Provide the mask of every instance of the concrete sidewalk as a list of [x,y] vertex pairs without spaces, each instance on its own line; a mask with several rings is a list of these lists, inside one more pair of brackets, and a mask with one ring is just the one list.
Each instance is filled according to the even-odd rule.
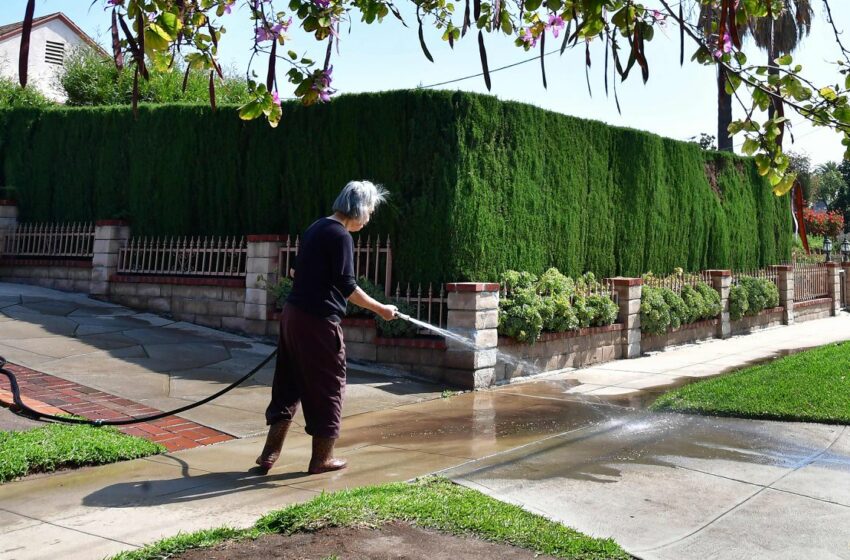
[[[638,410],[654,393],[691,378],[717,373],[789,350],[850,338],[850,315],[672,350],[648,357],[562,373],[524,383],[440,399],[438,388],[406,380],[353,374],[338,449],[352,464],[347,471],[308,477],[309,437],[297,426],[286,443],[282,460],[266,477],[248,472],[262,444],[260,415],[269,393],[262,380],[213,411],[198,410],[197,421],[249,437],[146,459],[31,478],[0,486],[0,558],[97,558],[181,532],[223,525],[245,526],[272,509],[311,498],[319,492],[408,479],[439,471],[554,517],[589,533],[616,537],[629,551],[650,557],[736,557],[737,552],[718,556],[709,550],[727,534],[746,535],[755,542],[770,541],[771,547],[750,548],[739,557],[777,557],[772,551],[796,551],[796,556],[847,557],[849,543],[840,544],[850,502],[847,435],[842,427],[722,420],[647,414]],[[26,366],[114,392],[131,390],[140,401],[175,398],[182,403],[210,393],[241,374],[247,364],[271,349],[248,339],[169,321],[67,294],[1,283],[0,354]],[[761,522],[725,513],[743,503],[770,512]],[[657,530],[658,539],[633,540],[667,519],[670,530]],[[787,529],[803,520],[815,526],[808,537]],[[176,397],[168,391],[192,381],[202,384]],[[793,517],[795,495],[805,499],[805,515]],[[215,350],[220,360],[199,365],[197,361]],[[63,367],[82,359],[89,365],[69,372]],[[786,500],[758,502],[756,494],[771,499],[779,491]],[[104,349],[107,334],[123,348]],[[706,540],[687,541],[690,532]]]

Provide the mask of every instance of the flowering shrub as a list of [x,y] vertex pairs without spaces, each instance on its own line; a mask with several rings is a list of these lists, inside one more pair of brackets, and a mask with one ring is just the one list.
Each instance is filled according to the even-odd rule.
[[564,275],[554,268],[550,268],[539,279],[534,274],[509,270],[502,274],[501,281],[509,296],[500,300],[499,333],[522,342],[535,342],[542,332],[564,332],[592,326],[604,326],[614,323],[619,309],[610,297],[593,293],[599,291],[601,286],[592,273],[587,273],[575,280]]
[[843,213],[836,211],[815,211],[809,208],[804,209],[803,217],[807,233],[811,235],[815,235],[831,237],[835,237],[843,233],[845,223]]

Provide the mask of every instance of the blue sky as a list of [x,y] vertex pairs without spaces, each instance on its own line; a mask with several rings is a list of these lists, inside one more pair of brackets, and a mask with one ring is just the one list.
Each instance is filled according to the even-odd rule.
[[[492,74],[492,94],[500,98],[521,101],[558,112],[652,132],[678,139],[686,139],[702,132],[716,134],[715,69],[687,63],[680,69],[678,30],[672,26],[666,32],[658,34],[648,47],[651,79],[644,86],[637,71],[618,87],[622,115],[618,114],[613,97],[606,98],[603,85],[604,53],[602,42],[592,45],[591,96],[588,92],[585,79],[583,47],[546,57],[548,88],[543,88],[538,60]],[[429,62],[420,51],[413,13],[402,11],[410,28],[405,28],[392,16],[370,27],[357,21],[343,28],[338,54],[334,54],[334,86],[341,92],[349,93],[425,86],[481,72],[475,34],[471,32],[450,51],[436,30],[426,31],[426,40],[436,63]],[[825,85],[838,83],[837,67],[827,61],[838,59],[832,31],[821,14],[822,2],[813,2],[816,14],[811,35],[805,39],[794,57],[817,84]],[[91,7],[91,0],[36,0],[36,16],[62,11],[101,44],[108,44],[109,12],[102,10],[102,1]],[[807,154],[815,164],[842,158],[843,150],[838,133],[811,127],[793,115],[795,143],[785,148]],[[224,64],[244,74],[249,60],[252,31],[245,7],[241,7],[223,21],[228,30],[222,42],[220,57]],[[527,53],[513,45],[511,40],[487,36],[490,69],[535,57],[538,51]],[[289,47],[320,60],[326,46],[296,31]],[[0,10],[0,24],[22,20],[26,0],[3,0]],[[843,0],[831,4],[835,21],[846,29],[843,40],[850,43],[850,2]],[[487,93],[482,77],[459,81],[443,88]],[[744,47],[751,60],[763,60],[765,55],[750,45]],[[254,69],[264,77],[266,61],[255,59]],[[686,60],[694,49],[686,45]],[[743,113],[736,106],[736,116]],[[278,0],[279,8],[287,4]],[[280,65],[279,74],[287,69]]]

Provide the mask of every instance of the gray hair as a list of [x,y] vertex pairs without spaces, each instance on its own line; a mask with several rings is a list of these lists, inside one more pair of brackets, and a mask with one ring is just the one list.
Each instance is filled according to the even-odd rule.
[[349,218],[355,219],[361,221],[367,218],[375,209],[380,204],[384,202],[388,195],[388,193],[382,186],[374,184],[368,181],[350,181],[342,190],[333,203],[333,211],[342,213]]

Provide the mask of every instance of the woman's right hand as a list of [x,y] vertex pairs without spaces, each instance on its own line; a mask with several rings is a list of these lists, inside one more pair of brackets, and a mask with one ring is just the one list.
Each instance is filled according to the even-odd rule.
[[393,305],[382,304],[375,312],[383,319],[389,321],[396,319],[396,315],[398,311],[397,307]]

